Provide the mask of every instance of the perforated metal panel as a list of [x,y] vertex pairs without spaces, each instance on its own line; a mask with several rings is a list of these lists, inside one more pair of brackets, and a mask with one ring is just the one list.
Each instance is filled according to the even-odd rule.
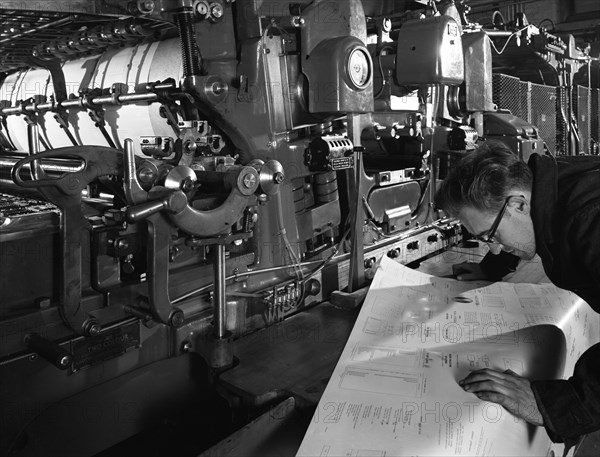
[[518,78],[502,74],[496,73],[493,76],[493,102],[501,109],[508,109],[512,114],[525,120],[528,120],[528,104],[527,83],[523,84]]
[[590,133],[591,129],[590,108],[590,91],[586,87],[580,86],[576,86],[573,90],[573,107],[577,122],[580,139],[580,152],[587,154],[590,152],[590,140],[591,138]]
[[530,83],[531,111],[531,118],[527,120],[539,129],[540,136],[546,143],[551,153],[555,154],[557,145],[556,136],[556,124],[557,96],[556,87],[548,86],[538,84]]
[[523,119],[537,127],[541,138],[545,141],[551,153],[561,155],[568,153],[567,135],[568,131],[567,126],[569,112],[567,94],[565,88],[537,84],[521,81],[515,77],[497,73],[493,77],[493,102],[501,109],[510,110],[512,114]]
[[598,149],[600,144],[600,89],[592,89],[591,100],[591,136],[592,140],[595,144],[595,153],[599,153]]

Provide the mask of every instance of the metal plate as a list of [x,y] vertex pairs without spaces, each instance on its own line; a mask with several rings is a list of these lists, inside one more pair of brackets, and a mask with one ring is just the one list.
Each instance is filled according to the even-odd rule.
[[71,367],[72,373],[93,365],[119,356],[132,349],[139,348],[141,344],[140,335],[140,326],[139,322],[134,322],[129,324],[104,332],[97,336],[76,341],[71,344],[71,352],[74,356],[74,360]]

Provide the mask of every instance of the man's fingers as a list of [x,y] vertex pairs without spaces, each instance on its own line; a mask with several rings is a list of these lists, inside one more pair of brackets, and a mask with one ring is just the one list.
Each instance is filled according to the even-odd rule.
[[485,391],[475,392],[475,394],[480,400],[488,401],[499,404],[502,406],[507,407],[506,402],[506,397],[502,394],[500,394],[495,392]]
[[466,391],[472,393],[482,400],[493,402],[499,404],[516,416],[522,418],[535,425],[543,425],[543,419],[536,402],[529,380],[515,374],[510,369],[502,372],[486,368],[472,372],[463,379],[459,381],[459,385]]
[[481,392],[497,393],[509,397],[511,393],[510,389],[506,385],[501,382],[494,380],[487,379],[482,381],[469,383],[462,386],[465,391],[473,393],[483,393]]
[[484,369],[476,370],[469,373],[463,380],[459,381],[460,385],[472,382],[475,382],[487,379],[506,379],[506,375],[496,370],[486,368]]

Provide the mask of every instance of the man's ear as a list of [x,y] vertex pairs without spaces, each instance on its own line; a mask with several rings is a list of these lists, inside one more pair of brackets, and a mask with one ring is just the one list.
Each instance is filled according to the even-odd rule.
[[511,200],[509,204],[512,208],[520,212],[525,215],[529,214],[531,209],[529,201],[526,197],[522,196],[519,196],[512,199]]

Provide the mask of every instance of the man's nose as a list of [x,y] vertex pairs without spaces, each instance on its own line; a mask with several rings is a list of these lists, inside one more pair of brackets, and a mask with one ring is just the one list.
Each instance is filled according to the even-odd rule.
[[490,252],[492,252],[492,254],[497,255],[501,253],[503,249],[504,246],[502,244],[498,243],[490,243],[488,244]]

